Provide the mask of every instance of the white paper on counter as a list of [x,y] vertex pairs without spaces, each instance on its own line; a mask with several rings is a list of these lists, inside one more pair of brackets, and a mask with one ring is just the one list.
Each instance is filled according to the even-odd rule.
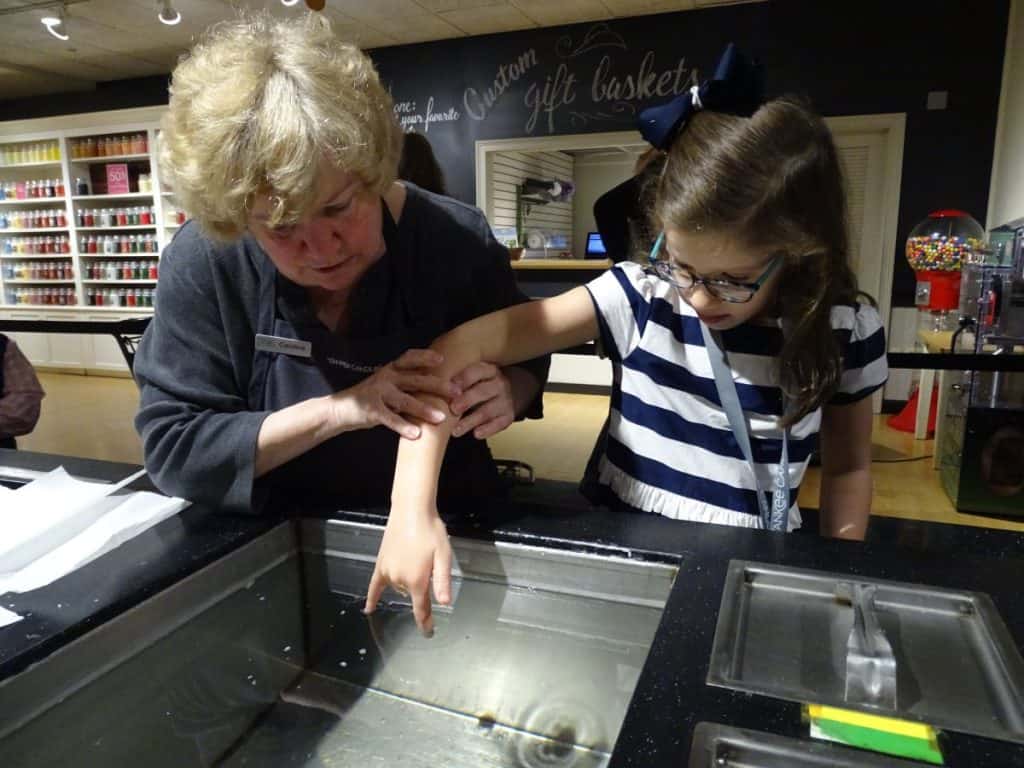
[[4,627],[22,620],[23,617],[13,612],[3,608],[0,608],[0,628]]
[[115,485],[82,481],[71,477],[61,466],[14,491],[9,490],[0,499],[0,573],[15,571],[29,564],[79,533],[94,522],[103,511],[95,504],[115,491]]
[[[75,516],[61,515],[66,527],[50,531],[44,535],[37,533],[32,540],[38,550],[45,543],[51,545],[31,562],[10,570],[0,570],[0,595],[11,592],[25,592],[45,586],[71,572],[185,508],[190,503],[182,499],[146,492],[97,498],[93,495],[97,484],[72,479],[62,470],[54,470],[64,475],[48,485],[49,489],[60,488],[62,493],[74,492],[91,498],[88,504],[70,503],[77,510]],[[17,496],[36,483],[50,478],[51,473],[17,490],[0,496],[0,540],[5,542],[10,518],[8,505],[12,496]],[[108,493],[116,491],[123,483],[99,486]],[[12,529],[32,533],[31,527],[13,523]],[[47,505],[59,504],[60,500],[50,497]],[[76,486],[87,486],[80,491],[75,490]],[[38,500],[41,494],[30,494]]]

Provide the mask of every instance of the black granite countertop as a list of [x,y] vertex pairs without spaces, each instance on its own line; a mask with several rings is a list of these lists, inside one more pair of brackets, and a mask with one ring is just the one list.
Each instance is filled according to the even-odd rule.
[[[595,552],[678,564],[679,572],[611,760],[610,768],[686,766],[694,725],[706,721],[806,738],[798,704],[708,686],[705,682],[722,589],[730,559],[744,559],[989,593],[1017,644],[1024,642],[1024,608],[1017,596],[1024,579],[1024,534],[876,518],[865,543],[825,541],[811,533],[779,534],[677,522],[654,516],[617,514],[592,510],[564,484],[540,484],[480,509],[456,510],[448,522],[453,535]],[[104,622],[271,529],[283,517],[334,517],[355,521],[384,523],[382,510],[340,511],[327,500],[307,498],[277,505],[272,516],[228,516],[195,506],[50,586],[28,594],[4,596],[3,604],[27,618],[0,631],[0,680],[16,673]],[[957,734],[945,734],[941,743],[949,766],[1024,766],[1024,746]],[[14,462],[27,469],[49,469],[62,463],[72,474],[113,482],[129,475],[135,467],[0,450],[0,466]]]

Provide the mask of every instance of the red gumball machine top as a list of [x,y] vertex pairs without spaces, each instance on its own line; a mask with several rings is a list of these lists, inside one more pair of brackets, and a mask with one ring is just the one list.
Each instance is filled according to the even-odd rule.
[[980,224],[966,212],[953,209],[943,209],[934,212],[914,228],[907,240],[905,253],[908,262],[917,274],[916,304],[920,309],[935,310],[956,310],[959,303],[960,271],[963,264],[985,261],[985,233]]

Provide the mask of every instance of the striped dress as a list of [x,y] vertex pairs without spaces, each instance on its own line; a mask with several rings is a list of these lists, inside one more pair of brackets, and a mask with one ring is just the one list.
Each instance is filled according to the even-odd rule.
[[[670,284],[645,272],[638,264],[620,263],[587,285],[597,312],[604,351],[613,363],[613,386],[608,423],[589,466],[583,487],[620,506],[652,512],[676,519],[758,528],[759,524],[756,484],[721,407],[697,315]],[[782,434],[777,424],[783,407],[775,366],[783,337],[777,321],[770,325],[748,323],[721,333],[739,398],[750,425],[752,452],[762,489],[770,489],[781,456]],[[851,404],[873,394],[887,379],[884,331],[877,310],[865,305],[833,307],[831,321],[843,355],[844,371],[839,389],[829,404]],[[790,531],[802,522],[796,500],[821,424],[820,408],[790,427],[789,447]]]

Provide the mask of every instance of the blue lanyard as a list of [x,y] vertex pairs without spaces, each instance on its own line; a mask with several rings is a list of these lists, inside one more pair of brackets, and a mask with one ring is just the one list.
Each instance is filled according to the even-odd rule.
[[719,334],[700,323],[705,346],[709,356],[719,398],[726,413],[730,426],[753,475],[759,504],[761,526],[765,529],[775,531],[788,531],[789,494],[788,473],[788,429],[782,431],[782,448],[780,462],[774,476],[770,507],[767,501],[766,494],[760,483],[753,458],[747,420],[740,403],[721,339]]

